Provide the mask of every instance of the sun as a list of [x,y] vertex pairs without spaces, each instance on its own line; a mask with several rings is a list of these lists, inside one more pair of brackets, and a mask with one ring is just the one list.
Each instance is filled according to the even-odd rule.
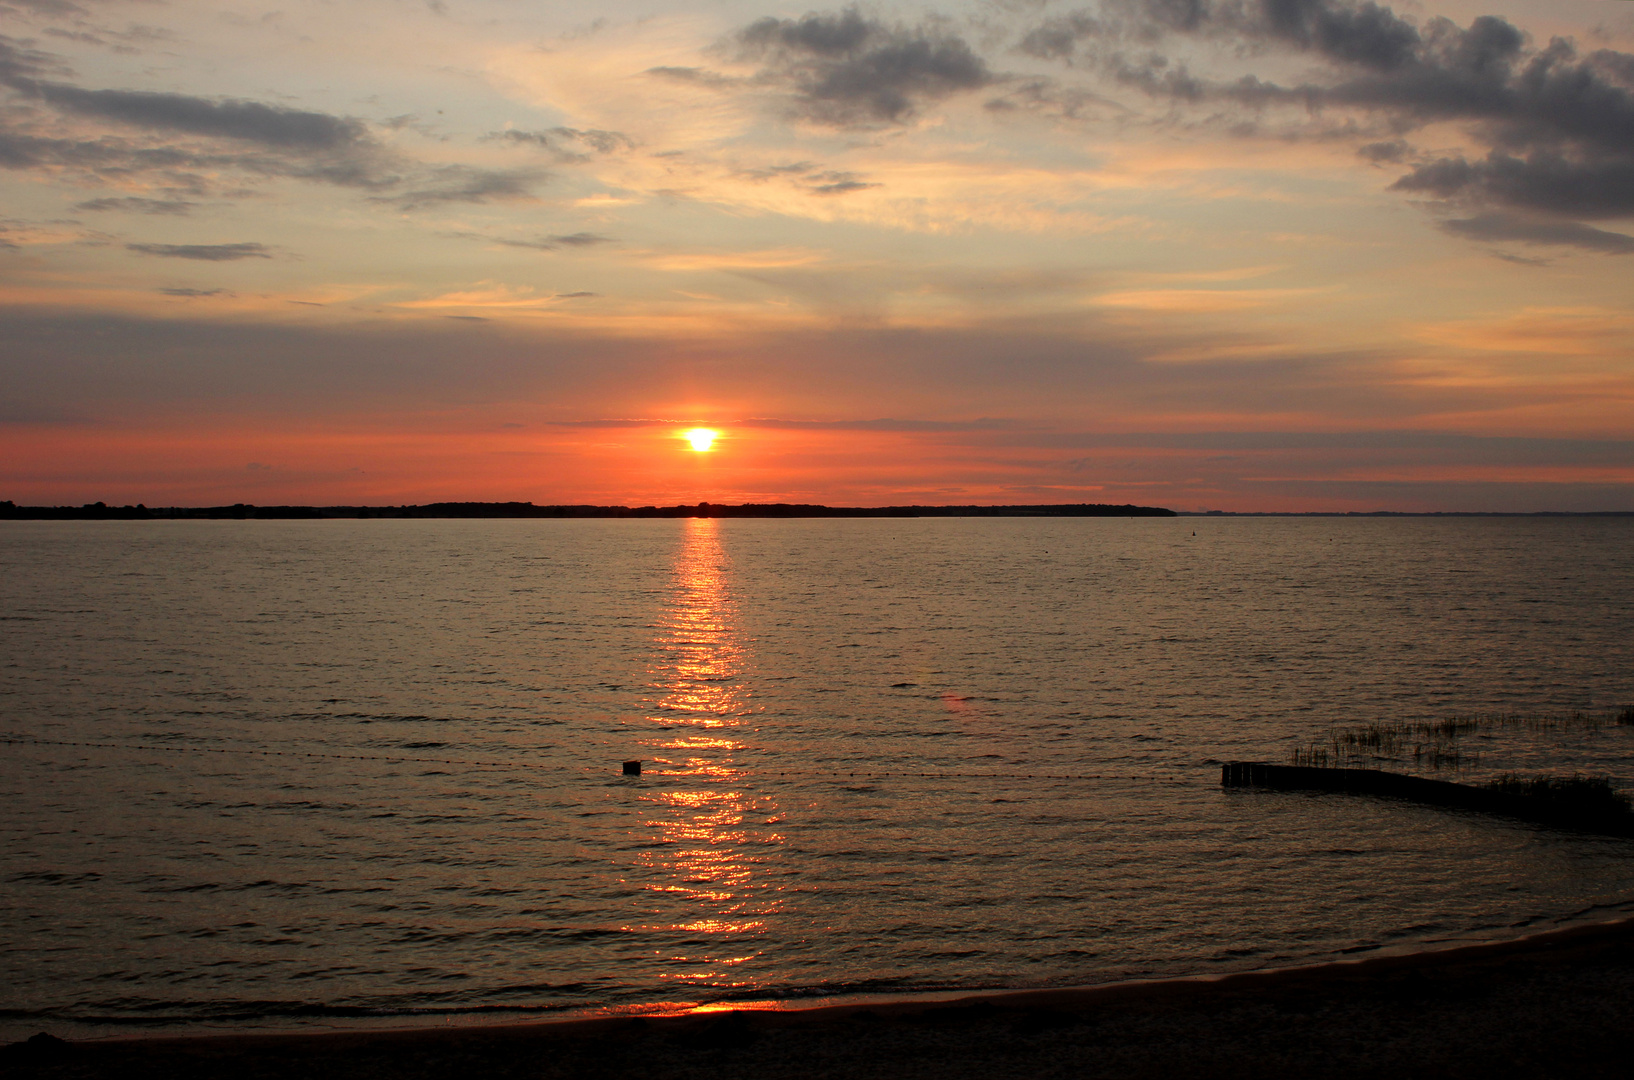
[[682,433],[684,438],[689,442],[691,449],[697,452],[705,452],[711,450],[718,435],[717,430],[706,428],[693,428]]

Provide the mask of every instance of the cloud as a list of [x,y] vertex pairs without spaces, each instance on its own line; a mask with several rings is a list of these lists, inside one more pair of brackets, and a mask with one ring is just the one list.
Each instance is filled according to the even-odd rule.
[[582,232],[573,234],[549,237],[548,239],[558,244],[573,247],[580,247],[591,246],[611,242],[611,238],[589,233]]
[[1442,158],[1421,165],[1391,185],[1395,190],[1433,195],[1442,199],[1454,199],[1476,205],[1496,204],[1590,220],[1634,215],[1634,143],[1625,151],[1579,153],[1569,157],[1558,152],[1540,151],[1522,158],[1494,150],[1484,159],[1471,162],[1462,157]]
[[374,153],[329,155],[312,157],[264,149],[223,151],[211,146],[160,144],[136,141],[121,134],[103,134],[85,138],[65,138],[6,128],[0,116],[0,168],[30,171],[64,171],[81,173],[88,182],[127,182],[138,176],[158,176],[166,187],[203,195],[209,191],[218,174],[232,171],[264,177],[283,177],[369,189],[386,189],[399,185],[404,179],[389,168],[393,163],[387,155]]
[[197,204],[189,201],[179,200],[159,200],[132,196],[128,197],[109,197],[91,200],[75,204],[74,210],[94,212],[117,211],[156,215],[186,215]]
[[935,26],[896,27],[865,16],[854,6],[836,14],[808,14],[797,20],[765,17],[740,30],[730,42],[734,59],[762,64],[756,80],[785,88],[790,95],[791,110],[802,119],[837,127],[865,127],[904,122],[926,104],[988,85],[995,80],[983,59],[962,39]]
[[[1081,13],[1047,18],[1022,36],[1019,48],[1030,56],[1095,69],[1123,85],[1179,105],[1234,105],[1254,112],[1290,106],[1315,116],[1334,110],[1370,114],[1394,137],[1361,145],[1361,155],[1376,163],[1411,165],[1394,189],[1485,210],[1503,208],[1568,219],[1602,219],[1634,215],[1634,55],[1603,49],[1582,54],[1573,42],[1558,37],[1537,48],[1522,30],[1500,18],[1482,15],[1463,28],[1442,17],[1418,24],[1371,0],[1110,0],[1095,17]],[[1234,79],[1212,79],[1194,74],[1186,64],[1156,49],[1173,35],[1218,45],[1225,55],[1252,57],[1268,49],[1314,56],[1326,63],[1311,80],[1288,86],[1250,73]],[[1472,159],[1460,154],[1420,157],[1403,136],[1430,124],[1460,122],[1485,154]],[[1228,123],[1241,124],[1241,116],[1222,116]]]
[[258,258],[269,259],[273,256],[267,247],[259,243],[246,242],[213,245],[187,244],[182,245],[131,243],[126,245],[128,250],[154,256],[216,262]]
[[181,94],[117,90],[93,90],[36,77],[47,64],[44,55],[17,48],[9,39],[0,39],[0,83],[26,98],[41,101],[62,112],[147,128],[246,141],[283,149],[323,151],[354,147],[369,141],[366,126],[354,119],[233,99],[213,100]]
[[68,0],[9,0],[10,4],[48,16],[86,16],[90,13],[83,7]]
[[213,288],[205,289],[181,287],[164,287],[157,290],[160,294],[186,298],[206,298],[218,296],[232,297],[237,294],[222,288]]
[[1396,139],[1369,143],[1358,148],[1357,153],[1366,160],[1379,164],[1400,164],[1408,158],[1412,150],[1405,140]]
[[139,91],[87,90],[72,86],[19,79],[5,79],[6,85],[54,106],[61,111],[142,127],[241,140],[280,148],[304,150],[333,150],[357,145],[367,140],[366,129],[360,121],[319,113],[281,108],[256,102],[232,100],[214,101],[185,95]]
[[11,219],[0,219],[0,249],[19,250],[27,246],[52,245],[84,241],[91,238],[81,230],[71,227],[72,223],[55,223],[43,224]]
[[1543,246],[1570,246],[1613,254],[1626,254],[1634,252],[1634,237],[1621,233],[1602,230],[1579,223],[1530,219],[1499,213],[1488,213],[1469,218],[1441,221],[1441,228],[1450,234],[1486,241],[1510,241]]
[[593,154],[608,155],[634,149],[637,145],[634,139],[620,132],[595,129],[576,129],[568,127],[557,127],[538,131],[510,129],[489,134],[484,138],[550,151],[559,162],[581,162],[590,160]]
[[613,238],[586,232],[562,235],[551,235],[529,239],[509,237],[497,237],[470,232],[448,234],[465,239],[474,239],[503,246],[543,251],[555,251],[564,248],[584,248],[614,242]]
[[741,171],[736,174],[757,184],[778,179],[790,183],[809,194],[820,196],[840,195],[884,186],[877,182],[865,181],[855,172],[840,170],[824,170],[808,160]]
[[456,164],[435,167],[424,179],[424,186],[387,195],[373,196],[373,201],[391,203],[408,212],[446,203],[485,203],[493,201],[522,201],[532,199],[535,188],[546,179],[548,174],[535,170],[494,170]]
[[[211,99],[181,94],[83,88],[63,80],[64,70],[58,59],[0,35],[0,84],[18,107],[0,110],[0,169],[79,172],[86,180],[127,183],[134,177],[156,173],[169,188],[203,192],[213,183],[210,178],[227,171],[301,179],[350,187],[381,188],[401,184],[398,159],[374,140],[361,120],[237,99]],[[167,212],[132,204],[122,208],[139,212]],[[105,130],[80,133],[87,124],[102,124]]]
[[861,181],[854,173],[843,171],[833,171],[813,174],[808,178],[817,182],[808,188],[815,195],[839,195],[883,186],[876,182]]
[[1093,61],[1110,49],[1132,45],[1152,45],[1171,35],[1186,35],[1235,44],[1260,43],[1300,52],[1311,52],[1338,62],[1379,71],[1397,70],[1410,64],[1422,39],[1418,28],[1386,7],[1363,0],[1108,0],[1096,14],[1080,11],[1048,18],[1025,33],[1019,45],[1023,52],[1042,59]]

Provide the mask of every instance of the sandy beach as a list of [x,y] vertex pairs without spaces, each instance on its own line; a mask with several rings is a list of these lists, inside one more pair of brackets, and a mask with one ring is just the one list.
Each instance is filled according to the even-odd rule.
[[250,1078],[591,1077],[621,1078],[914,1077],[1379,1076],[1628,1076],[1634,1051],[1634,919],[1551,932],[1520,940],[1289,970],[1074,990],[979,994],[952,1001],[891,1001],[787,1011],[739,1011],[642,1018],[621,1017],[498,1026],[362,1032],[157,1038],[71,1043],[38,1039],[0,1051],[5,1075],[19,1077]]

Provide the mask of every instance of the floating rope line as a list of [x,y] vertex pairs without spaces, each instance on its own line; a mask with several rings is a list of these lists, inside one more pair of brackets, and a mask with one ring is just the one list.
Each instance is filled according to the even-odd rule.
[[[267,749],[160,745],[140,745],[79,741],[2,737],[0,745],[41,746],[162,753],[210,753],[323,760],[380,762],[398,764],[458,765],[483,768],[552,770],[576,770],[599,776],[602,771],[585,766],[544,763],[326,753],[311,751],[280,751]],[[911,779],[1031,780],[1054,781],[1120,780],[1186,784],[1193,782],[1181,777],[1108,773],[1087,774],[984,772],[942,772],[807,770],[743,768],[732,779],[755,777],[772,778],[860,780]],[[639,778],[669,778],[706,779],[709,775],[698,772],[669,770],[643,772]]]

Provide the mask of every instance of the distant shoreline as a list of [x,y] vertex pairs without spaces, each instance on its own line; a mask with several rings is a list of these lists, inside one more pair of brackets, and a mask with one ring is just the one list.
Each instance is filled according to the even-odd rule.
[[873,507],[853,507],[782,503],[714,504],[706,502],[668,506],[537,505],[531,502],[443,502],[419,505],[379,506],[232,505],[187,507],[110,506],[100,502],[78,506],[23,506],[0,500],[0,520],[309,520],[334,519],[660,519],[694,518],[763,519],[827,518],[1078,517],[1117,518],[1143,517],[1362,518],[1480,518],[1503,517],[1550,518],[1634,518],[1634,511],[1316,511],[1294,512],[1184,511],[1127,504],[909,505]]
[[113,507],[99,502],[82,506],[38,507],[18,506],[9,501],[0,502],[0,520],[167,520],[190,519],[494,518],[537,519],[816,518],[1009,517],[1177,517],[1172,509],[1131,505],[1091,504],[844,507],[785,503],[728,505],[703,502],[693,505],[659,506],[540,505],[529,502],[453,502],[396,506],[263,506],[236,504],[230,506],[149,508],[144,505]]

